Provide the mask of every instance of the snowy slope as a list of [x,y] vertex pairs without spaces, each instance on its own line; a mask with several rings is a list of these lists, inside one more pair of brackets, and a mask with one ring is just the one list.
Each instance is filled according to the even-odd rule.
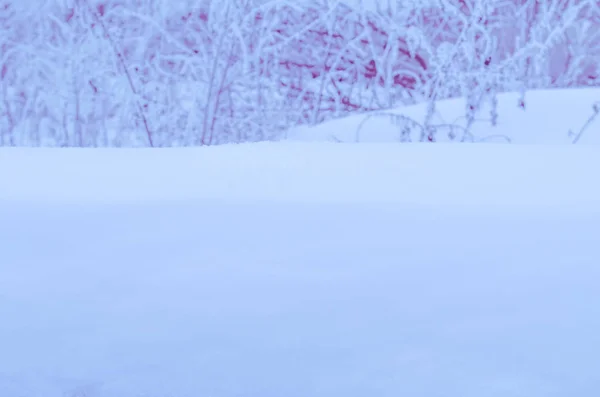
[[428,145],[354,145],[284,143],[173,150],[86,150],[0,149],[0,393],[1,397],[240,397],[421,396],[502,397],[595,396],[600,386],[597,351],[600,345],[599,266],[600,190],[595,183],[600,157],[596,146]]
[[[600,101],[600,89],[596,88],[583,89],[555,90],[540,90],[527,92],[525,96],[525,109],[519,107],[520,94],[513,92],[498,94],[497,125],[492,127],[490,114],[491,104],[486,102],[478,114],[472,129],[476,141],[482,142],[532,144],[565,144],[572,143],[587,121],[594,113],[593,106]],[[353,116],[335,120],[312,127],[298,127],[288,132],[287,139],[294,141],[372,142],[399,142],[402,128],[385,116],[371,116],[367,114]],[[431,124],[438,125],[451,124],[465,128],[465,98],[459,98],[437,102],[435,116]],[[426,103],[412,106],[402,107],[385,113],[405,116],[421,124],[425,121]],[[580,144],[600,144],[600,119],[596,118],[584,132],[578,142]],[[448,129],[443,129],[435,136],[438,142],[450,141],[447,135]],[[419,136],[415,133],[412,140],[417,140]]]

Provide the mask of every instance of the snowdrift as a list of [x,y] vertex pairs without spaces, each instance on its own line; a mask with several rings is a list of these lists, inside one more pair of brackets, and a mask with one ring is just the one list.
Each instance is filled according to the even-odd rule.
[[[497,108],[497,125],[492,125],[491,105],[489,101],[483,104],[472,127],[473,142],[532,144],[571,144],[582,131],[588,120],[595,114],[594,105],[600,101],[600,89],[595,88],[588,89],[544,90],[528,91],[524,97],[524,107],[520,106],[521,94],[513,92],[499,94]],[[388,111],[354,115],[320,124],[312,127],[303,126],[291,129],[286,138],[293,141],[366,142],[400,142],[402,138],[402,130],[405,124],[402,120],[394,120],[396,114],[404,116],[420,124],[424,123],[427,107],[427,103],[412,106],[402,107]],[[465,111],[466,103],[464,97],[436,102],[436,114],[431,124],[438,127],[434,137],[437,142],[446,142],[455,141],[449,134],[453,133],[457,135],[466,125]],[[578,140],[578,144],[600,144],[600,120],[595,119],[585,129]],[[410,139],[417,142],[419,137],[416,129],[412,128]]]
[[600,164],[597,145],[507,145],[266,143],[190,149],[139,150],[97,149],[0,149],[0,396],[5,397],[187,397],[208,396],[315,397],[414,396],[508,397],[591,396],[598,392],[597,351],[600,322],[598,281],[600,277],[598,237],[600,190],[595,182]]

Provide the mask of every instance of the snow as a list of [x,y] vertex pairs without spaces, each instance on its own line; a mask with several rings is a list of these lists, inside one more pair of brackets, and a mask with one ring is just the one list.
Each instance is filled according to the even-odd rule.
[[284,142],[188,149],[163,149],[159,152],[149,149],[3,149],[0,153],[0,169],[11,171],[0,174],[0,199],[16,202],[75,203],[107,203],[211,200],[215,201],[332,204],[387,204],[426,207],[453,206],[474,209],[481,207],[523,207],[531,210],[551,208],[557,211],[593,210],[600,199],[600,189],[593,183],[600,163],[597,145],[526,145],[366,144],[301,143]]
[[[0,397],[308,397],[419,396],[504,397],[595,396],[600,386],[597,351],[600,343],[599,266],[600,189],[595,182],[600,164],[598,145],[485,145],[282,142],[188,149],[0,149]],[[532,119],[510,137],[560,137],[564,126],[540,118],[538,132]]]
[[[525,96],[525,110],[519,107],[520,94],[515,92],[498,94],[498,124],[492,127],[490,114],[491,106],[489,102],[484,103],[479,112],[472,128],[476,141],[498,143],[511,142],[521,144],[571,144],[575,137],[569,133],[579,133],[589,117],[593,116],[593,105],[600,101],[600,88],[581,88],[583,89],[544,90],[528,91]],[[400,128],[384,116],[371,116],[359,114],[313,126],[302,126],[288,131],[288,140],[295,141],[374,142],[382,143],[399,142]],[[433,124],[451,124],[465,128],[465,98],[457,98],[437,102]],[[383,113],[403,115],[423,125],[425,118],[427,105],[423,103],[417,105],[399,108]],[[600,123],[593,123],[582,135],[579,144],[600,144]],[[438,142],[449,141],[447,134],[438,133],[436,137]]]

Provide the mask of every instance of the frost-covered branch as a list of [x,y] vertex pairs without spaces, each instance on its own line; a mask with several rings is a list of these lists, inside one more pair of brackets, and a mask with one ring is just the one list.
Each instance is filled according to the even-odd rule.
[[520,106],[525,109],[526,90],[555,87],[578,87],[598,85],[600,58],[600,8],[595,0],[432,0],[428,1],[372,0],[184,0],[176,2],[161,0],[45,0],[32,7],[27,2],[0,0],[0,145],[99,146],[183,146],[277,139],[284,136],[288,128],[358,113],[381,112],[403,105],[426,102],[427,110],[418,140],[429,141],[438,129],[433,121],[439,99],[465,97],[465,131],[454,132],[467,140],[483,102],[492,103],[489,121],[495,125],[498,115],[496,95],[508,91],[522,91]]

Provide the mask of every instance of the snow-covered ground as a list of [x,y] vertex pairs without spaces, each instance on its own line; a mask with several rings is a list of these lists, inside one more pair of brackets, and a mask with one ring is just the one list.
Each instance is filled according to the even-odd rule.
[[596,396],[600,387],[600,288],[600,189],[596,183],[600,166],[600,148],[593,145],[503,145],[268,143],[205,148],[150,150],[0,149],[0,397],[397,397],[503,397]]

